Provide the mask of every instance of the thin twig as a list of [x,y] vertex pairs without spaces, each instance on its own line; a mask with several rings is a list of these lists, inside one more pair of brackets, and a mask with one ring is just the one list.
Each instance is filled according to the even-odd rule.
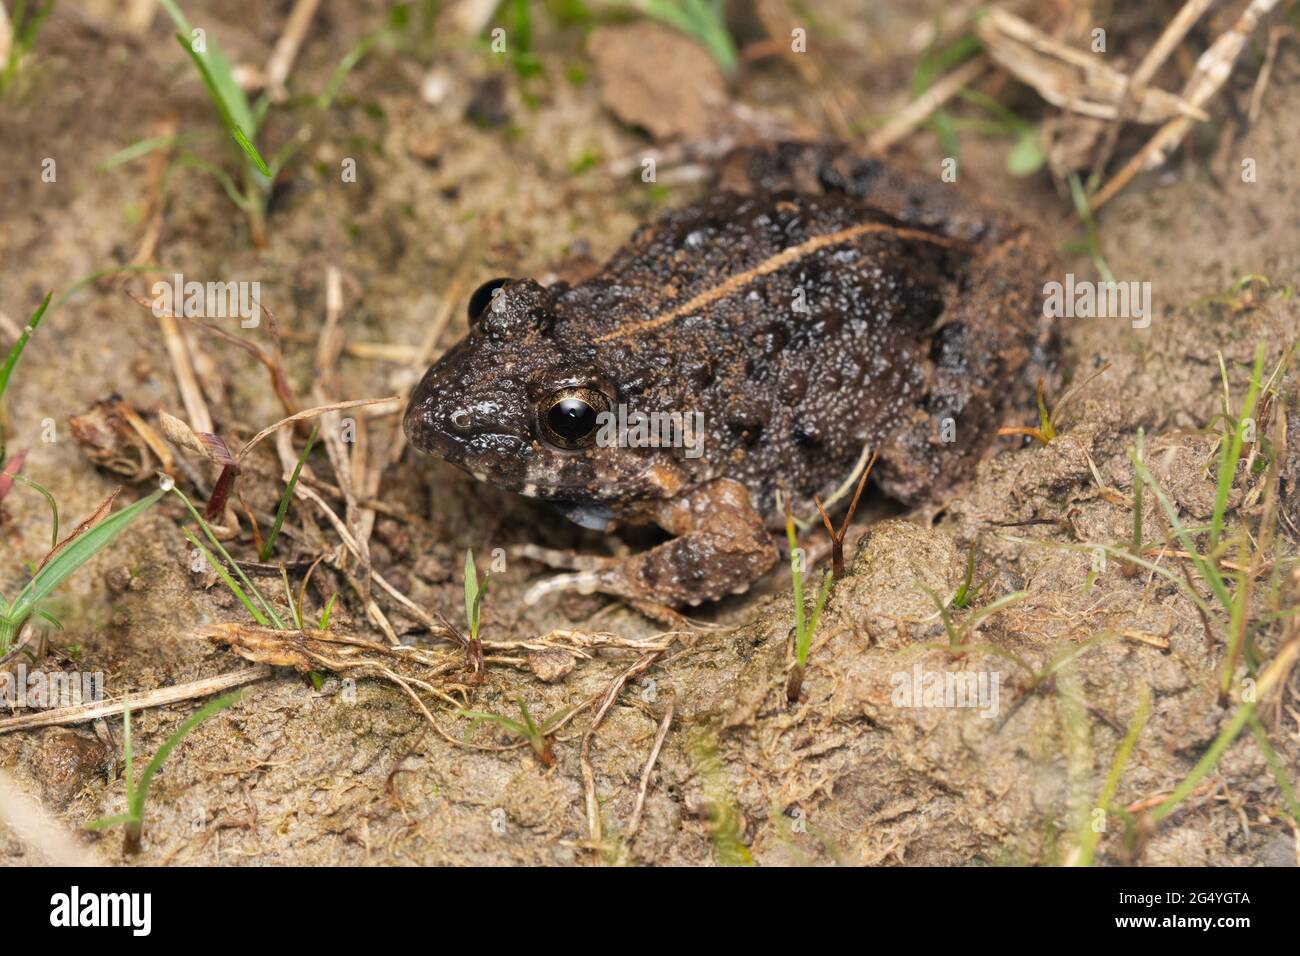
[[[186,409],[188,420],[196,431],[210,433],[214,431],[213,421],[195,374],[188,347],[175,316],[166,313],[157,316],[165,347],[170,358],[182,401]],[[149,306],[147,302],[141,301],[142,305]]]
[[[1261,18],[1274,8],[1279,0],[1253,0],[1230,29],[1224,32],[1198,60],[1194,71],[1184,87],[1183,98],[1198,109],[1216,94],[1232,73],[1232,69]],[[1171,152],[1190,130],[1194,120],[1186,115],[1179,115],[1168,120],[1110,181],[1091,198],[1091,209],[1095,212],[1116,195],[1142,170],[1156,168],[1165,162]]]
[[17,730],[82,723],[117,714],[128,708],[134,711],[163,706],[210,695],[226,689],[251,683],[269,676],[272,669],[268,666],[258,665],[224,674],[172,686],[131,693],[115,699],[47,710],[32,714],[26,714],[0,720],[0,734]]
[[272,100],[279,102],[286,95],[285,84],[301,44],[319,5],[319,0],[296,0],[287,20],[285,28],[278,41],[266,68],[267,91]]
[[1216,0],[1187,0],[1183,7],[1167,24],[1159,37],[1134,70],[1130,79],[1131,86],[1139,88],[1147,86],[1160,68],[1182,41],[1204,12]]
[[1296,37],[1296,30],[1292,27],[1283,25],[1274,27],[1270,30],[1265,58],[1253,89],[1248,114],[1249,121],[1252,125],[1257,122],[1262,108],[1263,95],[1268,86],[1277,56],[1281,39],[1285,36]]
[[[288,414],[297,412],[297,406],[288,382],[278,351],[275,356],[269,355],[255,343],[245,340],[210,322],[173,313],[168,313],[158,318],[167,328],[169,319],[172,326],[178,321],[204,330],[253,355],[268,371],[271,377],[273,390]],[[125,288],[123,292],[138,304],[152,312],[155,304]],[[190,413],[190,424],[198,431],[212,432],[210,417],[205,426]],[[269,309],[259,303],[262,312],[268,316],[274,338],[276,334],[274,318]],[[189,374],[192,381],[194,376],[191,368]],[[196,381],[193,388],[199,388]]]
[[652,771],[666,737],[674,715],[675,701],[670,700],[660,724],[649,756],[643,770],[635,804],[628,826],[626,836],[629,841],[635,836],[640,822]]
[[835,530],[824,506],[816,495],[813,499],[832,542],[832,572],[834,581],[842,578],[844,573],[843,544],[864,487],[878,456],[878,449],[873,451],[858,481],[854,494],[839,531]]
[[143,266],[153,262],[163,227],[166,209],[168,172],[175,147],[174,137],[177,130],[177,121],[175,117],[169,117],[155,124],[151,131],[152,137],[168,144],[150,156],[146,174],[147,192],[150,197],[146,228],[137,251],[130,261],[130,266]]
[[[354,551],[364,570],[358,579],[363,589],[368,589],[370,561],[368,535],[363,529],[363,523],[355,489],[352,462],[341,432],[341,419],[337,410],[331,410],[322,414],[321,420],[323,441],[344,501],[344,514],[355,545]],[[338,363],[346,337],[341,327],[343,307],[342,276],[337,267],[329,266],[326,271],[325,301],[326,316],[319,340],[316,358],[316,377],[312,390],[313,400],[323,407],[341,391],[338,372]]]
[[389,396],[384,398],[344,401],[307,409],[289,416],[262,430],[246,443],[236,456],[236,461],[241,463],[251,449],[267,437],[287,425],[315,418],[326,412],[371,405],[400,401],[400,396]]
[[931,114],[958,93],[979,78],[990,67],[987,57],[980,55],[964,63],[933,84],[868,139],[867,146],[871,152],[882,152],[902,139],[927,120]]
[[596,793],[594,772],[590,759],[591,742],[597,729],[612,706],[621,690],[628,680],[648,669],[663,651],[657,651],[645,655],[615,678],[606,690],[599,707],[582,739],[579,756],[584,785],[590,842],[596,847],[602,842],[603,832]]

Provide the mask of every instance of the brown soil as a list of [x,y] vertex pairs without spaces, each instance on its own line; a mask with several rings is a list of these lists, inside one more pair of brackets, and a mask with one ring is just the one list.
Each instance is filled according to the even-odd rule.
[[[1240,67],[1212,128],[1260,170],[1252,185],[1196,153],[1132,184],[1100,217],[1102,252],[1119,279],[1151,280],[1156,314],[1145,331],[1113,319],[1063,321],[1067,383],[1111,363],[1068,407],[1051,446],[1006,446],[934,524],[894,516],[869,526],[823,618],[797,705],[784,702],[793,616],[787,571],[704,614],[716,628],[689,633],[624,689],[588,744],[605,843],[592,850],[580,751],[590,709],[560,730],[549,770],[523,748],[492,726],[471,726],[441,703],[435,716],[459,744],[434,734],[402,691],[378,680],[327,678],[319,689],[286,667],[194,732],[166,763],[149,800],[142,853],[124,858],[119,831],[81,837],[105,861],[153,864],[442,864],[715,863],[738,838],[756,862],[987,864],[1068,861],[1145,689],[1154,697],[1150,718],[1118,786],[1119,806],[1166,794],[1185,778],[1234,711],[1215,700],[1225,653],[1221,628],[1210,641],[1194,604],[1161,575],[1127,575],[1113,558],[1094,576],[1092,543],[1120,544],[1130,536],[1133,471],[1126,452],[1143,426],[1151,465],[1188,522],[1204,522],[1213,506],[1214,417],[1222,411],[1221,352],[1239,405],[1257,342],[1268,342],[1270,369],[1300,328],[1300,173],[1294,116],[1300,77],[1295,45],[1285,42],[1257,123],[1243,120],[1256,68]],[[467,42],[374,50],[351,75],[327,114],[307,103],[361,36],[383,23],[374,4],[343,4],[321,12],[289,84],[300,97],[271,112],[266,140],[278,147],[303,123],[313,129],[269,215],[269,246],[253,248],[245,222],[210,176],[178,170],[154,262],[197,279],[258,279],[285,335],[286,363],[297,394],[309,394],[328,267],[343,270],[348,341],[419,344],[445,292],[466,262],[471,285],[492,275],[549,275],[607,255],[659,204],[687,202],[698,187],[688,182],[654,190],[601,164],[636,156],[649,142],[605,108],[577,29],[534,18],[543,72],[525,81]],[[213,130],[212,107],[159,17],[146,38],[119,31],[104,1],[52,16],[19,96],[0,113],[0,310],[20,324],[45,292],[132,258],[151,196],[146,159],[105,171],[102,162],[170,116],[185,130]],[[178,507],[161,504],[70,582],[49,606],[65,627],[51,635],[55,661],[105,674],[109,695],[181,683],[247,665],[201,635],[214,622],[248,622],[242,607],[209,575],[192,573]],[[155,319],[113,287],[91,284],[50,316],[30,346],[10,388],[11,448],[32,446],[25,472],[51,489],[70,528],[116,484],[69,435],[67,419],[114,393],[142,412],[183,410]],[[381,498],[414,519],[379,516],[372,544],[376,565],[418,603],[460,620],[462,556],[526,541],[598,552],[612,543],[432,460],[410,454],[386,475]],[[1247,731],[1142,848],[1143,864],[1294,864],[1298,840],[1261,750]],[[124,808],[118,717],[95,733],[86,725],[0,735],[0,765],[70,830]],[[558,628],[649,638],[663,628],[614,602],[577,597],[525,607],[520,595],[544,570],[515,561],[489,585],[482,633],[492,641],[528,640]],[[838,67],[883,119],[908,100],[911,37],[926,9],[864,22],[855,3],[817,4],[818,19],[842,24]],[[1069,245],[1083,234],[1045,174],[1017,180],[1003,170],[1007,139],[963,137],[962,181],[1038,222],[1076,276],[1095,277],[1092,261]],[[523,662],[491,664],[472,706],[512,716],[517,695],[544,716],[594,697],[637,659],[625,652],[599,652],[553,683],[541,682]],[[224,394],[211,406],[233,447],[283,415],[263,369],[218,339],[192,337]],[[995,672],[1002,682],[1000,714],[895,705],[896,676],[922,670]],[[770,59],[746,68],[731,97],[796,129],[821,126],[819,99],[790,68]],[[185,4],[237,63],[265,63],[281,26],[282,4]],[[0,590],[11,595],[50,533],[43,500],[17,489],[4,501]],[[983,648],[955,657],[929,595],[954,592],[974,544],[979,606],[1021,589],[1027,596],[979,623],[965,639]],[[1300,708],[1295,679],[1260,714],[1292,782],[1300,765]],[[411,383],[405,365],[344,357],[340,398],[390,395]],[[197,702],[135,714],[136,754],[150,756]],[[270,512],[282,486],[269,442],[241,482],[244,497]],[[670,701],[675,715],[633,840],[624,836],[656,730]],[[1283,638],[1268,614],[1280,591],[1265,578],[1255,591],[1258,650],[1267,661]],[[1240,309],[1207,301],[1248,273],[1269,277],[1272,292]],[[342,592],[331,628],[376,638],[362,607]],[[1007,651],[1040,670],[1073,648],[1078,655],[1034,690]],[[39,863],[40,853],[0,826],[0,859]],[[942,150],[924,131],[906,141],[912,163],[937,166]],[[1097,852],[1109,864],[1132,860],[1112,819]],[[390,608],[394,624],[422,643],[419,623]],[[212,136],[191,148],[217,163],[226,157]],[[396,418],[374,419],[370,435],[385,443]],[[339,182],[340,162],[357,159],[358,183]],[[42,158],[57,160],[57,183],[40,181]],[[431,105],[420,94],[431,74],[443,97]],[[464,331],[459,304],[443,344]],[[43,420],[53,419],[58,440],[41,442]],[[1148,495],[1148,538],[1161,526]],[[150,491],[151,476],[122,496]]]

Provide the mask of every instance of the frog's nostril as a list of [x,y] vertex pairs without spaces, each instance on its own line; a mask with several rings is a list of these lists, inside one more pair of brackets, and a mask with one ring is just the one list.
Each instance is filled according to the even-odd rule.
[[465,408],[460,408],[455,410],[450,414],[449,419],[450,423],[455,430],[463,434],[471,431],[473,424],[473,417],[469,409]]

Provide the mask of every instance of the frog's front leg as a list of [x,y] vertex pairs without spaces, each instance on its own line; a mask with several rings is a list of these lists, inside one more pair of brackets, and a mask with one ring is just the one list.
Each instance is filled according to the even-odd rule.
[[758,514],[752,509],[746,487],[732,479],[716,479],[676,498],[644,504],[641,514],[673,535],[672,539],[639,554],[609,558],[575,558],[572,565],[583,570],[546,579],[530,588],[524,598],[530,605],[549,593],[562,590],[597,591],[616,595],[632,601],[677,606],[717,600],[731,593],[741,593],[773,566],[778,554]]

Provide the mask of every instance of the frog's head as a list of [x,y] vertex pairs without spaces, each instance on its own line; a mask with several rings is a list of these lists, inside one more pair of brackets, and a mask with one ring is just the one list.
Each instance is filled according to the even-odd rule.
[[639,494],[654,463],[648,449],[627,449],[597,439],[620,398],[615,381],[599,367],[594,345],[561,341],[556,335],[555,297],[563,288],[545,288],[533,281],[496,279],[479,287],[469,302],[470,332],[427,371],[413,394],[403,422],[410,444],[462,468],[478,479],[527,496],[561,502],[612,502]]

